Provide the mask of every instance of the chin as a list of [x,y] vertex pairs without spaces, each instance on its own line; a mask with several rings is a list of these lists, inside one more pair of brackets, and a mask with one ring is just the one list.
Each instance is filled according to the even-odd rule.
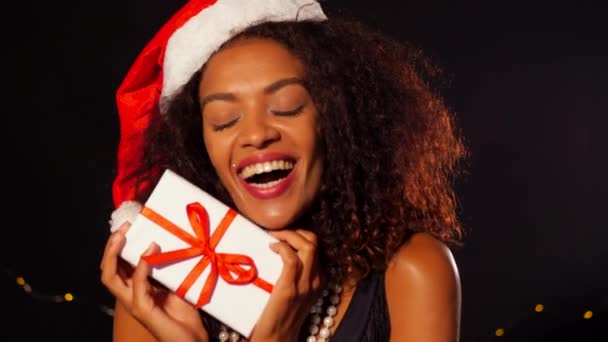
[[267,230],[280,230],[288,228],[294,220],[285,220],[285,218],[273,217],[259,217],[257,218],[253,218],[252,221],[261,227]]
[[283,215],[278,213],[285,213],[287,210],[272,210],[272,212],[265,212],[261,210],[256,210],[258,211],[253,211],[252,215],[249,215],[245,212],[244,214],[252,221],[259,226],[267,230],[278,230],[287,229],[291,227],[297,220],[300,215]]
[[310,229],[310,205],[309,201],[292,203],[289,198],[284,198],[271,201],[267,201],[264,205],[250,205],[254,203],[247,203],[241,207],[236,205],[243,210],[240,212],[246,217],[257,225],[267,230],[277,230],[297,228],[298,229]]

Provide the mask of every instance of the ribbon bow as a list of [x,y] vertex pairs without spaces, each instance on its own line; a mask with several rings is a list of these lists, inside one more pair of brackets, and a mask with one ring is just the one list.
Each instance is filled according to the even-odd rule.
[[272,292],[272,285],[258,277],[255,263],[250,257],[240,254],[216,253],[215,248],[238,213],[230,207],[211,237],[210,234],[208,213],[202,204],[195,202],[187,205],[186,209],[188,218],[196,237],[189,234],[147,206],[142,209],[141,214],[191,246],[187,248],[141,257],[152,266],[179,261],[202,255],[201,259],[189,273],[177,289],[176,294],[183,298],[196,280],[207,266],[211,266],[210,274],[206,280],[195,307],[199,308],[209,302],[214,291],[219,277],[231,285],[243,285],[252,283],[268,292]]

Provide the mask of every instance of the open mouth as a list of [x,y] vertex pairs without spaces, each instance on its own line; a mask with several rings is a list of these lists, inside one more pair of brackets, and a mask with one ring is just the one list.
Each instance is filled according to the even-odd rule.
[[287,178],[292,171],[295,163],[290,160],[272,160],[274,161],[269,161],[251,164],[244,167],[239,171],[239,176],[250,186],[262,189],[267,189],[277,185],[282,181]]

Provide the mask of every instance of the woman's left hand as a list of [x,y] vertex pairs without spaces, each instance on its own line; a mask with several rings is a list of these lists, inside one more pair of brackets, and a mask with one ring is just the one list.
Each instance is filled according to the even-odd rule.
[[[102,271],[101,279],[103,283],[117,299],[119,305],[115,319],[114,340],[131,340],[134,327],[123,324],[128,315],[137,321],[158,341],[209,341],[207,332],[201,320],[198,310],[194,306],[172,292],[150,281],[149,276],[151,268],[142,258],[134,269],[120,258],[119,254],[126,241],[125,234],[131,224],[125,223],[121,228],[112,234],[108,240],[100,266]],[[144,253],[147,255],[159,252],[159,247],[154,244]]]
[[280,255],[284,263],[282,272],[275,286],[267,304],[255,327],[250,340],[251,342],[288,341],[297,341],[302,326],[312,306],[320,293],[322,282],[322,276],[318,265],[317,238],[314,233],[304,230],[284,230],[271,232],[270,234],[281,241],[271,245],[271,249]]

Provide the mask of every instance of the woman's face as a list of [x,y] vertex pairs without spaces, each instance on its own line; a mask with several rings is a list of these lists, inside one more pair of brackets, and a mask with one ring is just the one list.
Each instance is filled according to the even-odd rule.
[[303,64],[285,48],[276,42],[265,39],[245,39],[230,44],[211,57],[202,76],[199,93],[203,119],[203,130],[204,142],[210,159],[220,179],[239,211],[254,222],[267,229],[282,229],[294,222],[309,206],[319,191],[323,166],[323,159],[319,151],[317,132],[318,113],[311,97],[303,82],[305,73]]

